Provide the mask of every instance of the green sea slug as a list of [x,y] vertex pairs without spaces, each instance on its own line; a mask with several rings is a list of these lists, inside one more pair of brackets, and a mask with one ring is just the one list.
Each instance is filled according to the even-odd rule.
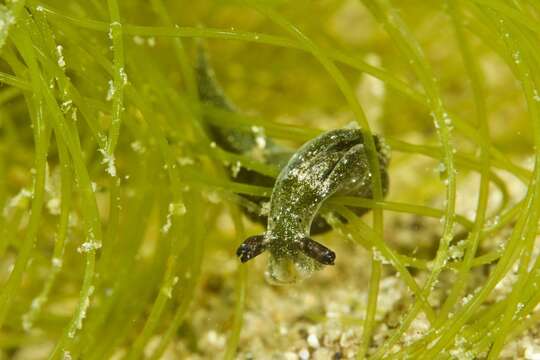
[[[323,265],[334,265],[335,253],[323,245],[310,238],[311,235],[328,231],[330,226],[318,213],[323,203],[333,195],[359,196],[365,198],[372,198],[372,173],[370,169],[363,130],[349,128],[332,130],[324,133],[308,142],[295,152],[277,145],[263,135],[248,131],[215,126],[207,122],[206,127],[210,138],[224,150],[235,153],[249,155],[257,149],[262,151],[264,162],[278,166],[282,170],[276,179],[263,175],[249,169],[241,168],[231,176],[238,182],[264,186],[273,187],[268,217],[248,207],[244,208],[245,213],[252,219],[266,225],[266,233],[249,237],[238,247],[237,254],[241,262],[246,262],[267,250],[270,254],[267,277],[270,282],[278,284],[292,283],[307,277]],[[237,111],[221,90],[209,65],[205,52],[200,49],[198,58],[197,73],[200,100],[204,103],[229,111]],[[388,191],[389,180],[387,171],[390,157],[389,148],[379,136],[374,137],[380,168],[384,196]],[[260,197],[244,196],[245,199],[261,206],[267,199]],[[355,213],[361,215],[370,209],[354,208]]]

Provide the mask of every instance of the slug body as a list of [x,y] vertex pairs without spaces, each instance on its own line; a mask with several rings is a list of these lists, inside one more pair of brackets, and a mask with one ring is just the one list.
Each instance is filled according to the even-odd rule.
[[[275,166],[279,169],[283,168],[294,154],[293,150],[277,145],[263,133],[234,128],[227,126],[216,126],[206,114],[204,126],[211,140],[222,149],[231,153],[240,154],[259,159],[263,162]],[[214,109],[233,113],[238,111],[235,106],[227,97],[216,79],[214,72],[209,63],[208,57],[202,45],[199,45],[198,52],[196,75],[199,95],[201,103]],[[273,188],[276,179],[245,168],[241,167],[235,171],[231,171],[230,176],[237,182]],[[267,226],[267,216],[261,214],[261,209],[267,198],[241,194],[242,208],[245,214],[252,220]],[[316,217],[312,223],[311,234],[319,234],[328,231],[332,227],[321,217]]]
[[[370,170],[368,157],[364,144],[364,133],[358,129],[340,129],[327,132],[303,145],[294,155],[283,169],[277,179],[272,193],[267,231],[263,234],[248,238],[239,248],[237,254],[243,263],[266,250],[270,251],[270,256],[267,277],[270,282],[278,284],[292,283],[307,277],[322,265],[333,265],[335,258],[334,252],[310,238],[310,230],[312,222],[316,217],[322,204],[333,195],[346,195],[372,198],[372,174]],[[388,176],[386,170],[389,159],[389,149],[379,138],[374,137],[381,170],[381,176],[384,194],[388,189]],[[359,209],[357,213],[364,213],[366,209]]]
[[[279,147],[269,139],[257,139],[254,133],[222,127],[207,125],[210,136],[224,150],[236,153],[248,154],[260,144],[264,142],[263,161],[276,165],[282,170],[276,180],[272,178],[247,169],[241,168],[234,178],[240,182],[265,186],[273,186],[268,217],[252,211],[247,206],[244,210],[249,217],[266,225],[266,233],[259,235],[251,236],[242,243],[237,251],[237,255],[243,263],[267,250],[270,254],[266,276],[269,281],[275,284],[285,284],[292,283],[307,277],[323,265],[334,265],[335,253],[323,245],[311,239],[310,235],[325,232],[331,228],[328,224],[318,213],[324,202],[334,195],[345,195],[372,198],[372,174],[370,169],[367,151],[364,145],[364,133],[359,129],[339,129],[326,132],[308,142],[295,152]],[[201,101],[228,111],[235,111],[217,84],[209,67],[204,53],[200,53],[197,71]],[[374,136],[374,140],[380,167],[383,195],[388,192],[388,179],[387,168],[389,161],[389,148],[380,137]],[[260,205],[266,199],[252,196],[243,196],[247,201]],[[355,207],[353,211],[360,215],[369,210]]]

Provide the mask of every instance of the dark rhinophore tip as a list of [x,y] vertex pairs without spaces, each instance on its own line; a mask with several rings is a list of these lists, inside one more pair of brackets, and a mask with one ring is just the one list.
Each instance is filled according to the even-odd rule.
[[336,256],[334,252],[328,248],[310,238],[307,237],[301,240],[301,249],[303,253],[324,265],[334,265],[335,260]]
[[244,263],[257,256],[266,250],[266,245],[264,242],[264,235],[256,235],[248,238],[237,248],[236,254],[239,258],[242,263]]
[[327,252],[324,254],[323,255],[320,261],[322,263],[326,265],[334,265],[336,256],[334,252],[332,250],[328,249],[327,248]]

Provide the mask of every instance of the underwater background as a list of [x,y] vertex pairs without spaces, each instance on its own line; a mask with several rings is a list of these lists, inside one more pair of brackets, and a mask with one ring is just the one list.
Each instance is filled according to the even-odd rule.
[[[491,359],[540,358],[540,261],[537,235],[540,212],[540,4],[533,0],[316,0],[206,0],[202,1],[128,0],[11,0],[0,3],[0,335],[0,359],[390,359]],[[293,150],[327,130],[353,126],[383,137],[391,150],[387,197],[333,196],[320,210],[334,230],[313,237],[336,252],[335,266],[324,266],[296,284],[273,286],[266,281],[267,253],[242,265],[235,253],[247,237],[266,230],[245,213],[253,197],[265,199],[253,209],[266,217],[272,185],[231,176],[244,169],[275,179],[280,168],[263,160],[268,141]],[[196,69],[199,48],[204,48],[219,85],[236,108],[229,112],[199,100]],[[217,145],[207,126],[254,135],[261,152],[234,152]],[[361,218],[350,209],[373,209]]]

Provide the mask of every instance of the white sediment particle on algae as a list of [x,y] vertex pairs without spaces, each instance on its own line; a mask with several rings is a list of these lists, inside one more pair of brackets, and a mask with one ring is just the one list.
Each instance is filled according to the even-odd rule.
[[73,103],[72,100],[67,100],[63,102],[62,102],[60,106],[61,110],[64,114],[66,114],[71,110],[72,104]]
[[179,202],[177,203],[173,203],[169,204],[169,214],[176,216],[181,216],[185,214],[186,212],[186,208],[184,204],[185,203]]
[[80,253],[84,253],[97,250],[97,249],[101,248],[101,243],[98,242],[95,238],[94,232],[92,230],[88,230],[87,240],[80,245],[76,250]]
[[58,59],[57,62],[59,67],[63,69],[65,69],[66,65],[65,60],[63,54],[63,46],[61,45],[57,45],[56,50],[57,55]]
[[81,330],[83,321],[86,316],[87,311],[90,304],[90,298],[92,295],[94,291],[94,285],[89,288],[88,294],[85,298],[81,306],[81,308],[77,315],[77,317],[75,321],[75,328],[73,328],[68,332],[68,336],[71,338],[75,337],[76,330]]
[[133,38],[133,43],[134,41],[135,45],[140,45],[138,46],[144,45],[145,41],[145,40],[142,36],[136,35]]
[[263,128],[259,126],[252,126],[251,129],[252,131],[255,135],[255,141],[258,148],[263,149],[266,147],[266,139],[264,131],[264,128]]
[[133,42],[137,45],[144,45],[145,41],[146,40],[142,37],[138,35],[135,35],[133,38]]
[[183,216],[187,211],[185,204],[181,202],[176,202],[178,203],[170,203],[168,207],[168,211],[165,224],[162,226],[161,231],[163,234],[167,234],[172,226],[172,217],[175,216]]
[[55,268],[61,268],[63,263],[62,259],[57,257],[53,257],[51,261],[52,266]]
[[180,166],[184,166],[193,165],[195,163],[193,159],[189,157],[179,157],[177,160],[177,161]]
[[205,192],[204,194],[207,200],[211,203],[216,204],[220,203],[221,199],[220,195],[215,191],[207,191],[209,192]]
[[260,211],[260,215],[265,216],[267,216],[270,212],[270,202],[268,201],[262,203]]
[[[97,135],[98,140],[100,144],[105,144],[107,141],[107,136],[102,132],[98,132]],[[101,111],[98,113],[100,118],[104,117],[106,115]]]
[[231,173],[234,178],[236,178],[239,173],[241,169],[242,165],[240,161],[236,161],[231,168]]
[[112,22],[111,21],[109,28],[108,36],[110,40],[113,40],[113,28],[121,28],[122,26],[122,24],[120,22],[116,21]]
[[430,115],[432,117],[435,128],[438,130],[440,127],[439,121],[435,113],[433,112],[431,112]]
[[73,108],[72,112],[72,116],[71,117],[74,122],[77,122],[78,118],[77,117],[77,108]]
[[166,221],[164,225],[162,226],[161,231],[163,234],[167,234],[169,231],[172,225],[172,223],[171,219],[168,214],[166,220]]
[[446,126],[447,124],[447,127],[451,128],[453,124],[452,121],[452,120],[448,113],[444,112],[443,115],[443,119]]
[[512,55],[513,59],[514,59],[514,63],[517,65],[521,63],[521,53],[519,51],[515,51]]
[[101,244],[95,241],[86,241],[80,245],[77,249],[78,252],[83,253],[89,252],[101,248]]
[[386,258],[377,248],[373,247],[372,248],[373,256],[374,260],[375,260],[383,264],[390,264],[390,263]]
[[458,259],[462,258],[464,253],[463,248],[463,242],[461,241],[457,244],[453,245],[449,247],[449,255],[450,259],[458,260]]
[[51,215],[59,215],[60,213],[61,200],[57,197],[54,197],[49,200],[48,199],[47,206],[46,204],[48,210]]
[[124,68],[122,66],[119,71],[119,74],[122,81],[122,85],[125,86],[128,82],[128,78],[127,73],[126,73]]
[[71,351],[64,350],[63,353],[63,358],[61,359],[66,360],[72,360],[72,356],[70,352]]
[[35,313],[41,308],[44,303],[45,303],[46,299],[44,296],[39,296],[32,300],[30,307],[30,311],[22,316],[22,326],[25,331],[29,331],[32,327]]
[[446,170],[446,164],[444,162],[440,162],[436,167],[435,170],[439,173],[441,174],[445,172]]
[[462,298],[461,303],[463,306],[467,304],[474,297],[474,293],[471,293],[466,296]]
[[116,88],[114,83],[113,80],[109,80],[108,83],[108,88],[106,97],[106,101],[111,101],[116,91]]
[[133,151],[134,151],[139,154],[144,154],[146,151],[146,147],[139,141],[135,141],[130,144],[130,145]]
[[19,208],[23,208],[27,207],[29,198],[30,199],[32,199],[33,195],[33,193],[29,190],[25,188],[24,188],[20,190],[18,194],[17,194],[8,201],[3,210],[3,215],[6,216],[8,215],[10,210],[17,207]]
[[452,358],[456,359],[471,360],[476,358],[474,353],[470,350],[466,350],[466,347],[462,345],[457,347],[457,344],[454,348],[449,351],[450,355],[452,355]]
[[169,284],[165,285],[167,286],[162,287],[161,292],[168,298],[172,298],[172,286]]
[[106,172],[112,177],[116,177],[116,172],[115,159],[114,154],[110,154],[104,149],[99,149],[100,154],[101,153],[103,157],[102,164],[106,164],[107,165]]
[[533,98],[536,102],[540,102],[540,93],[539,95],[538,90],[534,89],[533,92]]
[[172,292],[174,285],[178,284],[179,278],[180,277],[176,276],[172,279],[173,280],[169,282],[164,286],[162,288],[162,293],[169,298],[172,298]]
[[[492,218],[488,219],[486,222],[487,227],[489,228],[494,227],[498,225],[500,221],[500,217],[501,216],[497,215]],[[503,245],[505,244],[500,243]]]

